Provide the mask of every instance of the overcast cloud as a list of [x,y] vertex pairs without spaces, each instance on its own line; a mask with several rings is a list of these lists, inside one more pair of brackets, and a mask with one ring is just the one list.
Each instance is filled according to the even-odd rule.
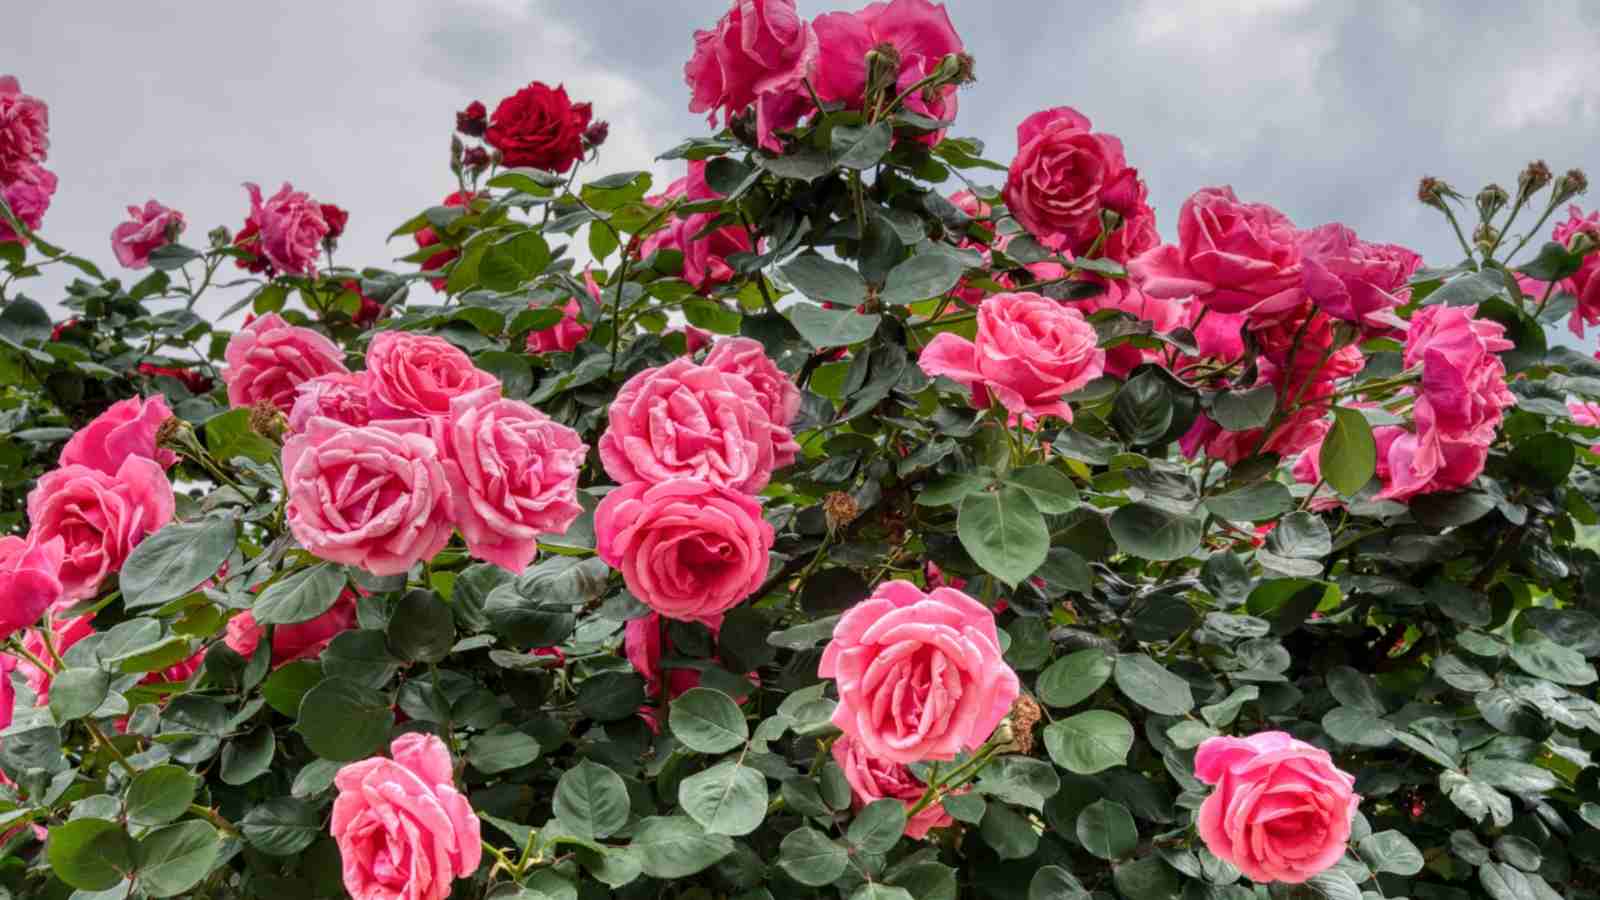
[[[660,186],[673,175],[652,156],[705,126],[689,113],[681,72],[695,27],[706,27],[726,7],[716,0],[277,0],[272,4],[193,0],[55,0],[8,11],[0,43],[0,67],[52,106],[51,165],[62,181],[43,233],[56,242],[109,264],[108,234],[126,205],[154,197],[187,213],[193,244],[217,224],[238,228],[249,205],[239,183],[255,180],[270,192],[285,180],[353,213],[339,261],[380,265],[407,250],[383,241],[392,227],[453,189],[445,161],[454,111],[475,98],[490,104],[530,80],[559,81],[612,125],[599,170],[654,169]],[[1460,257],[1448,229],[1413,200],[1417,177],[1433,173],[1468,191],[1492,179],[1511,187],[1522,164],[1541,156],[1558,172],[1577,165],[1600,177],[1600,4],[1587,0],[1511,3],[1444,0],[1203,0],[1086,4],[1044,0],[947,0],[954,23],[978,61],[979,82],[964,91],[956,134],[979,136],[998,161],[1011,158],[1015,123],[1039,107],[1070,104],[1125,141],[1129,161],[1142,171],[1166,236],[1184,197],[1201,186],[1231,183],[1243,198],[1272,202],[1304,227],[1340,219],[1369,239],[1407,243],[1436,263]],[[805,15],[861,5],[799,0]],[[48,302],[53,283],[28,290]]]

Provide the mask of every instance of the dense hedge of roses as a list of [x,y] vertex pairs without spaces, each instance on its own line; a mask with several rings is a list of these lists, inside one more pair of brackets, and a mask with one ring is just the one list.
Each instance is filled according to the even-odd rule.
[[[394,230],[408,254],[399,270],[335,266],[331,255],[352,214],[285,183],[273,194],[247,182],[244,224],[190,247],[185,216],[154,199],[131,205],[109,240],[129,283],[48,242],[48,106],[0,77],[0,894],[35,897],[678,898],[1179,898],[1591,898],[1600,896],[1600,614],[1600,362],[1566,345],[1600,322],[1600,216],[1574,205],[1587,180],[1530,163],[1511,192],[1492,184],[1469,199],[1433,177],[1417,193],[1460,238],[1463,259],[1442,268],[1334,222],[1310,227],[1221,185],[1193,192],[1164,244],[1137,154],[1072,106],[1050,106],[1022,120],[1008,165],[952,131],[975,65],[943,4],[895,0],[806,19],[791,0],[738,0],[684,43],[687,105],[721,129],[663,154],[679,176],[657,193],[641,171],[591,177],[609,131],[580,89],[538,81],[456,112],[445,198]],[[46,266],[72,267],[60,322],[23,291]],[[216,289],[236,301],[216,323],[194,312]]]

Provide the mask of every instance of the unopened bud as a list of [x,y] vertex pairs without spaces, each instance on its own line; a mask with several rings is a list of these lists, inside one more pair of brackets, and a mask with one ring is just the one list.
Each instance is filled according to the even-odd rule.
[[471,171],[480,172],[487,168],[490,163],[489,153],[481,147],[470,147],[465,150],[462,159],[462,165]]
[[254,433],[276,444],[281,444],[288,427],[288,422],[282,411],[269,401],[261,400],[250,407],[249,426]]
[[1529,197],[1546,186],[1551,181],[1552,175],[1546,163],[1542,160],[1534,160],[1528,164],[1518,178],[1519,192],[1519,199],[1524,201]]
[[607,121],[603,120],[592,123],[583,133],[583,143],[592,148],[598,147],[605,143],[609,134],[609,125]]
[[1486,222],[1492,219],[1509,201],[1509,196],[1503,188],[1496,184],[1490,184],[1479,192],[1475,200],[1481,219]]
[[826,522],[830,532],[834,531],[854,521],[860,514],[859,504],[849,493],[835,491],[825,496],[823,503],[823,508]]
[[1499,238],[1499,231],[1488,223],[1484,221],[1473,231],[1473,242],[1480,251],[1488,253],[1497,245]]
[[485,133],[487,125],[487,110],[480,101],[473,101],[463,110],[456,113],[456,127],[458,131],[472,137],[480,137]]
[[899,49],[891,43],[886,42],[875,46],[865,55],[865,62],[868,75],[866,83],[866,93],[869,98],[894,89],[898,82],[901,60]]
[[233,236],[228,228],[224,226],[219,226],[208,232],[208,239],[212,248],[219,249],[229,246],[233,240]]
[[1586,193],[1588,185],[1586,175],[1580,169],[1571,169],[1562,176],[1556,179],[1553,188],[1552,204],[1562,203],[1576,196]]
[[191,449],[196,442],[192,425],[176,416],[170,416],[158,426],[155,435],[157,446],[163,448],[173,450],[184,450]]
[[465,147],[459,137],[452,135],[450,146],[450,154],[449,159],[452,172],[459,172],[462,167],[463,158]]
[[1577,231],[1568,239],[1567,249],[1574,254],[1585,255],[1600,247],[1600,226],[1590,225]]
[[956,55],[958,65],[956,74],[955,83],[962,85],[973,83],[977,80],[975,72],[975,56],[964,52]]
[[1117,229],[1123,223],[1124,219],[1121,213],[1108,207],[1103,207],[1099,213],[1099,217],[1103,232],[1109,234]]

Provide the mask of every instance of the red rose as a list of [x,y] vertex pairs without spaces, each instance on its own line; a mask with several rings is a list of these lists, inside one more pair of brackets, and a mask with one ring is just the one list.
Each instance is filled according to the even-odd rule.
[[531,167],[564,173],[583,156],[583,135],[593,115],[589,104],[573,104],[562,86],[552,87],[536,81],[499,102],[486,132],[486,141],[501,152],[504,163],[512,167]]
[[472,137],[482,137],[487,126],[487,112],[484,103],[474,100],[463,110],[456,113],[456,127],[458,131]]
[[333,204],[324,203],[320,205],[323,217],[328,226],[328,232],[324,239],[329,242],[338,239],[344,231],[349,219],[349,212]]
[[182,368],[158,366],[150,363],[140,363],[137,369],[139,373],[150,377],[165,376],[173,378],[180,382],[192,393],[197,395],[209,393],[214,383],[211,378],[195,370]]

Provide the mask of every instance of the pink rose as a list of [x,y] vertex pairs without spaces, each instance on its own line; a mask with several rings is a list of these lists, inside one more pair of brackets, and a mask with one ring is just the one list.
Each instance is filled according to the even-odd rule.
[[[0,180],[0,194],[17,218],[30,230],[39,228],[48,209],[58,184],[57,176],[40,166],[23,167],[10,183]],[[26,244],[28,240],[13,229],[7,220],[0,218],[0,243],[12,242]]]
[[692,355],[712,345],[714,338],[710,332],[691,325],[685,325],[668,329],[664,334],[680,333],[685,337],[685,353]]
[[47,159],[49,121],[47,105],[38,98],[22,93],[18,79],[13,75],[0,76],[0,183],[15,180],[21,171],[32,168]]
[[1407,281],[1423,262],[1418,254],[1398,245],[1369,243],[1359,239],[1352,229],[1337,223],[1331,223],[1303,233],[1301,243],[1304,289],[1309,299],[1324,312],[1338,319],[1380,330],[1405,327],[1393,311],[1409,293]]
[[792,127],[809,107],[802,82],[817,60],[817,37],[812,27],[796,12],[794,0],[731,0],[728,10],[712,29],[695,31],[693,55],[685,66],[685,81],[693,91],[689,111],[708,114],[708,123],[717,125],[719,112],[726,121],[754,104],[757,108],[757,129],[761,144],[771,150],[783,149],[774,134],[777,129]]
[[[1569,412],[1575,423],[1581,426],[1591,428],[1600,428],[1600,404],[1592,401],[1584,401],[1568,400],[1567,405]],[[1600,443],[1591,447],[1591,452],[1600,454]]]
[[641,371],[626,382],[609,407],[609,426],[599,442],[599,455],[608,474],[620,483],[640,481],[657,483],[675,479],[694,479],[748,493],[759,492],[769,481],[779,448],[774,445],[775,429],[763,401],[746,378],[681,356],[666,365]]
[[[0,729],[9,728],[14,719],[15,701],[15,688],[12,682],[11,673],[19,666],[19,659],[9,654],[0,654]],[[9,778],[5,778],[3,783],[13,785]],[[11,836],[7,833],[6,840]]]
[[[53,645],[57,653],[63,655],[75,644],[94,633],[92,621],[94,613],[88,613],[69,619],[62,619],[51,616],[51,627],[54,633]],[[27,660],[22,660],[18,668],[24,675],[38,707],[48,707],[53,671],[39,669]],[[22,645],[35,659],[48,660],[50,655],[40,628],[31,628],[23,634]],[[6,702],[2,708],[9,710],[12,706]],[[9,678],[5,678],[6,684],[9,690]]]
[[222,373],[231,407],[249,407],[260,401],[267,401],[287,414],[292,411],[297,386],[318,376],[333,373],[348,374],[342,351],[325,336],[309,328],[290,325],[274,312],[249,323],[231,338],[225,350],[226,367]]
[[30,539],[42,544],[61,537],[65,545],[60,578],[66,600],[79,600],[94,596],[106,577],[117,572],[138,543],[173,520],[176,498],[161,464],[145,457],[131,456],[123,460],[114,475],[79,464],[64,465],[42,476],[28,496],[27,509],[32,528]]
[[183,213],[166,207],[153,199],[142,206],[127,206],[130,219],[117,225],[111,235],[113,251],[120,264],[131,269],[140,269],[149,266],[149,257],[154,250],[172,243],[185,228]]
[[[562,309],[563,317],[555,326],[528,333],[525,344],[528,353],[569,352],[577,347],[589,334],[590,328],[580,321],[581,308],[576,300],[569,299]],[[592,280],[592,276],[586,274],[586,278]]]
[[1062,396],[1079,389],[1102,374],[1106,353],[1098,348],[1096,331],[1079,312],[1033,292],[998,293],[985,299],[979,307],[976,339],[971,341],[949,332],[937,334],[919,356],[919,366],[930,376],[944,375],[972,389],[974,406],[988,407],[991,395],[1015,417],[1057,416],[1071,423],[1074,414]]
[[[945,56],[962,53],[964,46],[943,5],[923,0],[892,0],[871,3],[857,12],[838,12],[821,15],[813,22],[819,48],[814,84],[820,98],[828,102],[842,102],[849,108],[860,109],[864,103],[867,78],[866,53],[878,46],[889,45],[898,53],[899,65],[894,90],[897,96],[939,68]],[[952,121],[957,115],[957,87],[946,83],[927,96],[920,89],[907,97],[904,106],[908,111],[941,121]],[[934,144],[944,135],[942,130],[921,138],[923,143]]]
[[871,596],[844,612],[820,661],[819,676],[836,680],[840,700],[832,722],[860,745],[862,752],[889,764],[953,759],[959,752],[974,750],[988,739],[1010,709],[1020,690],[1016,673],[1003,661],[993,614],[979,602],[954,588],[939,588],[926,594],[910,582],[897,580],[881,583]]
[[471,875],[479,866],[482,851],[479,821],[466,797],[455,788],[452,759],[438,736],[410,732],[395,739],[391,745],[392,758],[374,757],[341,767],[333,781],[339,793],[334,801],[330,830],[343,860],[343,885],[354,900],[443,900],[450,895],[454,880]]
[[1200,836],[1212,854],[1235,865],[1247,878],[1257,882],[1301,883],[1334,865],[1345,854],[1353,817],[1362,799],[1353,792],[1354,778],[1336,767],[1328,752],[1291,737],[1287,732],[1262,732],[1246,738],[1212,737],[1202,742],[1195,756],[1195,777],[1216,787],[1203,803],[1196,822]]
[[788,427],[800,411],[801,394],[788,375],[775,365],[760,342],[743,336],[719,339],[705,359],[704,365],[743,377],[752,387],[758,400],[765,407],[773,428],[774,468],[781,468],[792,464],[800,449]]
[[[1578,271],[1557,286],[1558,290],[1564,288],[1575,296],[1577,303],[1569,320],[1569,328],[1576,337],[1584,338],[1586,326],[1600,324],[1600,251],[1591,250],[1584,258]],[[1568,208],[1568,220],[1556,224],[1552,237],[1554,241],[1570,248],[1574,239],[1581,233],[1587,233],[1593,241],[1600,244],[1600,211],[1591,212],[1586,217],[1579,206],[1573,205]],[[1532,296],[1542,297],[1547,286],[1543,283],[1536,283],[1538,292]]]
[[1127,165],[1120,139],[1091,131],[1091,121],[1070,107],[1058,107],[1035,113],[1018,126],[1018,153],[1011,164],[1003,194],[1008,210],[1042,245],[1080,255],[1090,250],[1101,231],[1100,210],[1111,209],[1128,220],[1119,259],[1129,258],[1132,243],[1156,243],[1153,213],[1144,201],[1145,189],[1136,170]]
[[1252,312],[1256,316],[1278,314],[1295,309],[1303,300],[1299,232],[1289,219],[1270,205],[1240,202],[1229,187],[1201,189],[1185,201],[1179,216],[1180,245],[1161,245],[1142,254],[1128,262],[1130,275],[1143,291],[1157,297],[1177,298],[1194,295],[1215,312],[1234,313]]
[[169,468],[179,460],[173,451],[158,447],[156,435],[162,423],[173,416],[164,398],[158,395],[148,399],[133,397],[115,403],[69,439],[58,460],[61,465],[81,465],[114,476],[124,461],[132,456],[154,460],[163,469]]
[[369,407],[370,401],[366,373],[334,372],[309,379],[295,386],[294,401],[288,416],[290,430],[296,432],[304,430],[306,423],[317,417],[329,418],[356,427],[367,425],[371,419]]
[[[420,263],[421,271],[437,271],[460,256],[460,250],[455,247],[440,247]],[[443,199],[442,206],[464,208],[470,214],[472,204],[477,196],[471,192],[455,191]],[[413,236],[418,248],[422,249],[439,245],[441,240],[438,233],[429,225],[420,229]],[[447,291],[447,277],[430,278],[430,285],[436,291]]]
[[45,542],[13,536],[2,536],[0,540],[0,641],[20,630],[32,627],[44,613],[63,598],[63,587],[59,575],[65,553],[65,540],[58,536]]
[[[845,733],[833,742],[831,753],[853,791],[852,808],[857,811],[875,801],[888,798],[901,800],[909,813],[926,791],[926,785],[915,777],[906,765],[874,757],[865,750],[860,742]],[[930,829],[947,827],[953,824],[953,818],[939,802],[934,802],[908,818],[903,835],[912,839],[925,839]],[[971,787],[965,787],[955,793],[967,793]]]
[[476,368],[466,354],[442,338],[399,331],[384,331],[374,336],[365,355],[371,413],[374,418],[441,417],[449,415],[451,399],[480,388],[500,385],[495,377]]
[[[293,661],[318,658],[335,636],[356,627],[358,598],[354,592],[346,590],[329,610],[305,622],[273,626],[271,646],[271,666],[275,669]],[[256,622],[249,609],[228,620],[223,642],[235,652],[247,658],[254,654],[266,629]]]
[[282,449],[288,525],[300,544],[319,558],[359,567],[376,575],[404,574],[418,561],[432,558],[445,546],[451,535],[451,495],[435,443],[426,436],[427,424],[415,420],[378,422],[364,427],[351,427],[327,418],[308,421],[303,431],[290,437]]
[[577,433],[524,402],[499,397],[499,385],[489,385],[453,399],[448,421],[435,421],[435,435],[452,495],[456,522],[472,555],[520,574],[535,556],[540,534],[563,534],[582,510],[576,498],[577,479],[588,450]]
[[[683,278],[698,290],[704,291],[733,279],[737,274],[726,258],[738,253],[749,253],[754,249],[748,232],[743,226],[725,226],[703,233],[715,222],[716,214],[707,212],[669,219],[665,226],[649,235],[640,247],[640,256],[646,258],[660,250],[677,250],[683,254]],[[689,161],[687,175],[675,181],[663,193],[646,198],[652,206],[663,206],[675,199],[690,201],[716,199],[723,196],[708,185],[705,176],[706,161]]]
[[714,624],[721,615],[757,590],[767,576],[770,550],[774,541],[773,527],[762,518],[760,504],[746,495],[697,480],[676,479],[656,484],[633,482],[607,493],[596,510],[597,555],[609,565],[621,571],[628,589],[647,606],[668,618]]
[[247,222],[256,225],[258,232],[257,242],[251,251],[264,258],[280,273],[314,277],[323,240],[332,232],[323,207],[304,192],[295,191],[286,181],[277,193],[264,201],[259,187],[253,183],[244,184],[251,197],[251,212]]
[[[661,657],[673,654],[672,642],[663,633],[663,616],[653,612],[648,615],[627,621],[624,631],[624,653],[629,663],[640,676],[645,679],[647,695],[653,697],[661,694],[664,686],[666,699],[670,700],[699,685],[701,677],[698,669],[675,667],[662,671]],[[715,636],[719,631],[722,616],[718,614],[705,623]]]

